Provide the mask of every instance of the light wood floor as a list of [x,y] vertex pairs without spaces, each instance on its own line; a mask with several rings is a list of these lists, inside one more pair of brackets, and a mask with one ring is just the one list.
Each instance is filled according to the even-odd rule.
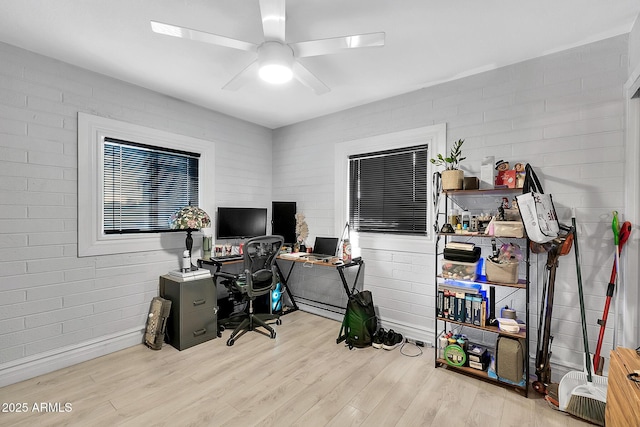
[[[588,424],[550,408],[545,401],[532,392],[528,400],[515,391],[440,368],[434,368],[433,349],[425,348],[422,357],[403,356],[398,348],[392,351],[370,348],[351,351],[342,344],[335,343],[340,327],[338,322],[302,312],[294,312],[283,317],[283,325],[276,326],[277,338],[273,340],[256,333],[245,334],[231,348],[225,345],[229,331],[224,332],[223,337],[180,352],[168,345],[158,352],[141,345],[0,389],[0,402],[26,402],[30,407],[35,403],[71,403],[71,411],[66,413],[0,413],[0,426],[66,425],[97,426],[189,425],[200,426],[435,426],[456,425],[490,427],[497,426],[584,426]],[[417,348],[407,345],[404,351],[413,353]]]

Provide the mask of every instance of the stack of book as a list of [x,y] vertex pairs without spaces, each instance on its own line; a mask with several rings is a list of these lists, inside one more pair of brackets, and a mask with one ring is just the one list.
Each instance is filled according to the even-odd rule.
[[487,319],[487,302],[486,291],[482,290],[479,284],[448,284],[446,282],[438,285],[437,310],[437,315],[439,318],[451,320],[462,323],[466,323],[478,326],[485,326]]
[[169,276],[183,281],[202,279],[211,277],[211,272],[207,269],[199,268],[196,270],[184,272],[181,270],[172,270],[169,272]]

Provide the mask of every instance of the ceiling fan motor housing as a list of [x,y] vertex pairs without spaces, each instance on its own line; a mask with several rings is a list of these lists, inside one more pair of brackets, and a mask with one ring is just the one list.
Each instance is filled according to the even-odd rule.
[[257,48],[259,68],[259,74],[262,79],[270,83],[284,83],[290,80],[293,75],[292,68],[294,59],[292,50],[289,46],[277,41],[266,41]]

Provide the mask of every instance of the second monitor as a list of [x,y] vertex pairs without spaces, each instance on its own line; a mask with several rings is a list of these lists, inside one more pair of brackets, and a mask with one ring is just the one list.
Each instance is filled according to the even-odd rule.
[[267,233],[267,208],[262,208],[219,207],[217,212],[216,233],[216,238],[221,240],[228,239],[244,239],[268,234]]

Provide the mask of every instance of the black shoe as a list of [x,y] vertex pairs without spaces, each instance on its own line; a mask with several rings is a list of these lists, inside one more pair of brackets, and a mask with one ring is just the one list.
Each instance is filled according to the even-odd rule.
[[392,350],[396,348],[403,340],[403,335],[396,333],[391,329],[386,333],[382,346],[383,349],[388,350]]
[[383,328],[379,328],[374,335],[372,343],[372,346],[377,349],[378,349],[382,348],[385,336],[385,330]]

